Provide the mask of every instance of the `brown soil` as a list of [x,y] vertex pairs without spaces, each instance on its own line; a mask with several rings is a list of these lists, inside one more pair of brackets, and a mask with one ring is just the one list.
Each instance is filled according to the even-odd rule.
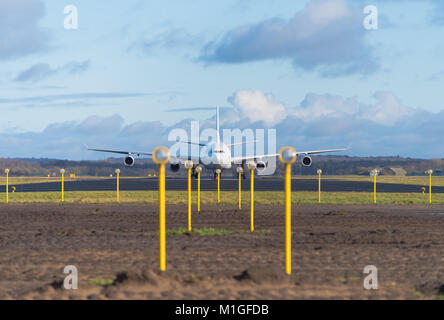
[[[156,207],[147,205],[99,205],[83,204],[65,205],[33,204],[29,205],[0,205],[0,298],[5,299],[309,299],[313,298],[358,299],[402,299],[437,298],[444,280],[443,258],[444,230],[444,207],[386,206],[340,206],[336,205],[298,206],[293,208],[292,275],[287,277],[284,272],[284,215],[282,207],[257,207],[255,214],[256,230],[269,232],[249,232],[249,208],[239,212],[233,207],[204,206],[201,213],[193,213],[193,228],[209,227],[236,231],[228,235],[208,236],[184,235],[167,237],[167,272],[158,272],[158,219]],[[169,206],[167,210],[167,230],[187,226],[186,206]],[[63,288],[63,268],[67,265],[76,265],[79,273],[79,290],[67,290]],[[379,289],[370,291],[363,288],[363,270],[366,265],[374,265],[378,268]],[[106,286],[92,284],[91,279],[113,279],[113,284]]]

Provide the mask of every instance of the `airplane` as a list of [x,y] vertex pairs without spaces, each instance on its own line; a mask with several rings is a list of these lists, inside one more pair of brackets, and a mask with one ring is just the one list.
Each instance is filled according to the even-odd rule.
[[[222,143],[220,139],[219,116],[219,106],[216,109],[216,141],[211,141],[207,144],[203,144],[189,141],[178,141],[189,144],[195,144],[207,148],[208,152],[203,156],[196,157],[175,155],[170,157],[170,167],[173,172],[177,172],[180,168],[180,164],[188,160],[192,160],[194,164],[202,165],[205,169],[212,170],[216,179],[216,169],[224,170],[231,169],[233,165],[241,166],[243,170],[242,176],[245,180],[245,165],[250,161],[255,161],[257,170],[262,171],[266,169],[268,164],[265,159],[279,156],[279,153],[237,157],[232,157],[231,152],[231,147],[239,144],[228,144]],[[152,153],[148,152],[128,151],[88,148],[91,151],[120,154],[127,155],[124,159],[124,164],[129,167],[133,166],[135,162],[134,156],[147,156],[151,157]],[[301,156],[301,161],[303,166],[308,167],[312,165],[312,159],[309,155],[343,151],[347,150],[345,147],[341,149],[317,150],[296,152],[297,156]],[[194,165],[192,171],[192,175],[197,178],[196,165]],[[255,141],[248,141],[240,143],[241,144],[255,143]]]

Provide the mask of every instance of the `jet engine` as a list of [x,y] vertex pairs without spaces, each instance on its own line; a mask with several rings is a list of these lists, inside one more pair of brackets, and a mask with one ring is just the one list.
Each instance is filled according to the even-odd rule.
[[130,167],[134,165],[135,159],[134,161],[134,157],[130,156],[126,156],[128,157],[125,157],[124,162],[125,166],[126,166]]
[[177,172],[179,170],[180,166],[180,164],[178,163],[176,164],[171,164],[171,166],[170,166],[172,171],[175,172]]
[[267,166],[267,164],[263,161],[258,161],[257,164],[257,169],[259,172],[265,170]]
[[310,156],[306,155],[304,156],[303,156],[301,161],[303,166],[307,167],[311,166],[312,162],[312,158]]

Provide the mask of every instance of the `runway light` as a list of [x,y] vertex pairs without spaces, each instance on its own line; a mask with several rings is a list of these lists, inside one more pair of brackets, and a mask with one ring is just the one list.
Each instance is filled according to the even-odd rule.
[[297,158],[297,154],[294,148],[290,147],[283,147],[279,153],[279,160],[285,164],[285,242],[286,272],[289,276],[291,273],[291,164],[295,162]]
[[321,180],[322,170],[320,169],[317,170],[318,178],[318,203],[321,203]]
[[170,156],[169,151],[166,147],[158,147],[153,150],[152,157],[154,162],[159,165],[159,258],[160,270],[165,272],[166,266],[166,257],[165,234],[165,165],[169,160]]
[[191,227],[191,170],[193,167],[193,161],[189,160],[187,160],[184,165],[185,167],[188,171],[188,212],[188,231],[190,232],[192,228]]
[[155,148],[152,154],[153,161],[157,164],[166,164],[169,160],[170,156],[169,151],[166,147],[159,147]]
[[238,196],[238,207],[240,211],[241,209],[241,180],[243,172],[243,168],[238,166],[236,170],[238,174],[238,183],[239,187]]
[[115,171],[116,175],[116,202],[120,203],[119,188],[119,181],[120,169],[116,169]]
[[281,149],[279,156],[280,161],[286,164],[287,163],[293,163],[296,161],[297,155],[297,154],[294,148],[290,147],[285,147]]
[[187,160],[184,165],[186,169],[191,169],[193,166],[193,161],[189,160]]
[[6,179],[6,197],[5,202],[8,203],[9,203],[9,193],[8,195],[9,189],[9,174],[10,170],[7,168],[5,169]]
[[247,165],[247,166],[250,170],[250,231],[254,233],[254,170],[255,170],[257,166],[256,162],[252,161],[250,161]]
[[425,173],[429,175],[429,204],[433,203],[432,202],[432,181],[431,177],[432,179],[433,170],[430,169],[425,172]]
[[220,196],[220,179],[221,169],[216,169],[216,171],[215,171],[217,175],[217,202],[219,205],[221,201]]
[[60,169],[60,172],[62,176],[61,181],[61,202],[64,202],[64,179],[65,169]]
[[252,161],[249,161],[247,165],[248,169],[252,170],[256,169],[257,165],[256,162]]
[[198,191],[197,202],[197,211],[200,212],[200,176],[203,169],[204,168],[200,165],[198,165],[195,170],[196,170],[197,174],[197,187]]

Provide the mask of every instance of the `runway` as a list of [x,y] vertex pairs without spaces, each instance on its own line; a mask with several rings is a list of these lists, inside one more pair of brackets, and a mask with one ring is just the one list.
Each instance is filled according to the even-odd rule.
[[[373,183],[364,181],[356,181],[334,180],[326,179],[322,181],[322,191],[329,192],[373,192]],[[116,190],[116,179],[108,179],[87,180],[71,181],[65,181],[65,191],[112,191]],[[120,180],[120,191],[134,191],[157,190],[158,186],[158,182],[157,178],[129,178]],[[61,182],[47,182],[41,183],[10,185],[10,192],[15,186],[15,192],[56,192],[61,190]],[[423,185],[394,184],[388,183],[377,183],[377,191],[385,193],[418,193],[422,192]],[[255,191],[284,191],[284,182],[282,178],[265,178],[255,177]],[[292,191],[318,191],[318,181],[315,179],[292,179]],[[180,178],[168,178],[166,181],[166,190],[187,190],[187,180]],[[226,191],[234,191],[238,190],[238,179],[221,179],[221,190]],[[201,179],[201,191],[212,191],[217,190],[217,181],[212,179]],[[250,180],[242,180],[242,190],[249,190],[250,186]],[[433,193],[444,193],[444,187],[433,187]],[[193,190],[197,188],[197,181],[193,179],[192,186]],[[0,186],[0,191],[5,192],[5,186]]]

